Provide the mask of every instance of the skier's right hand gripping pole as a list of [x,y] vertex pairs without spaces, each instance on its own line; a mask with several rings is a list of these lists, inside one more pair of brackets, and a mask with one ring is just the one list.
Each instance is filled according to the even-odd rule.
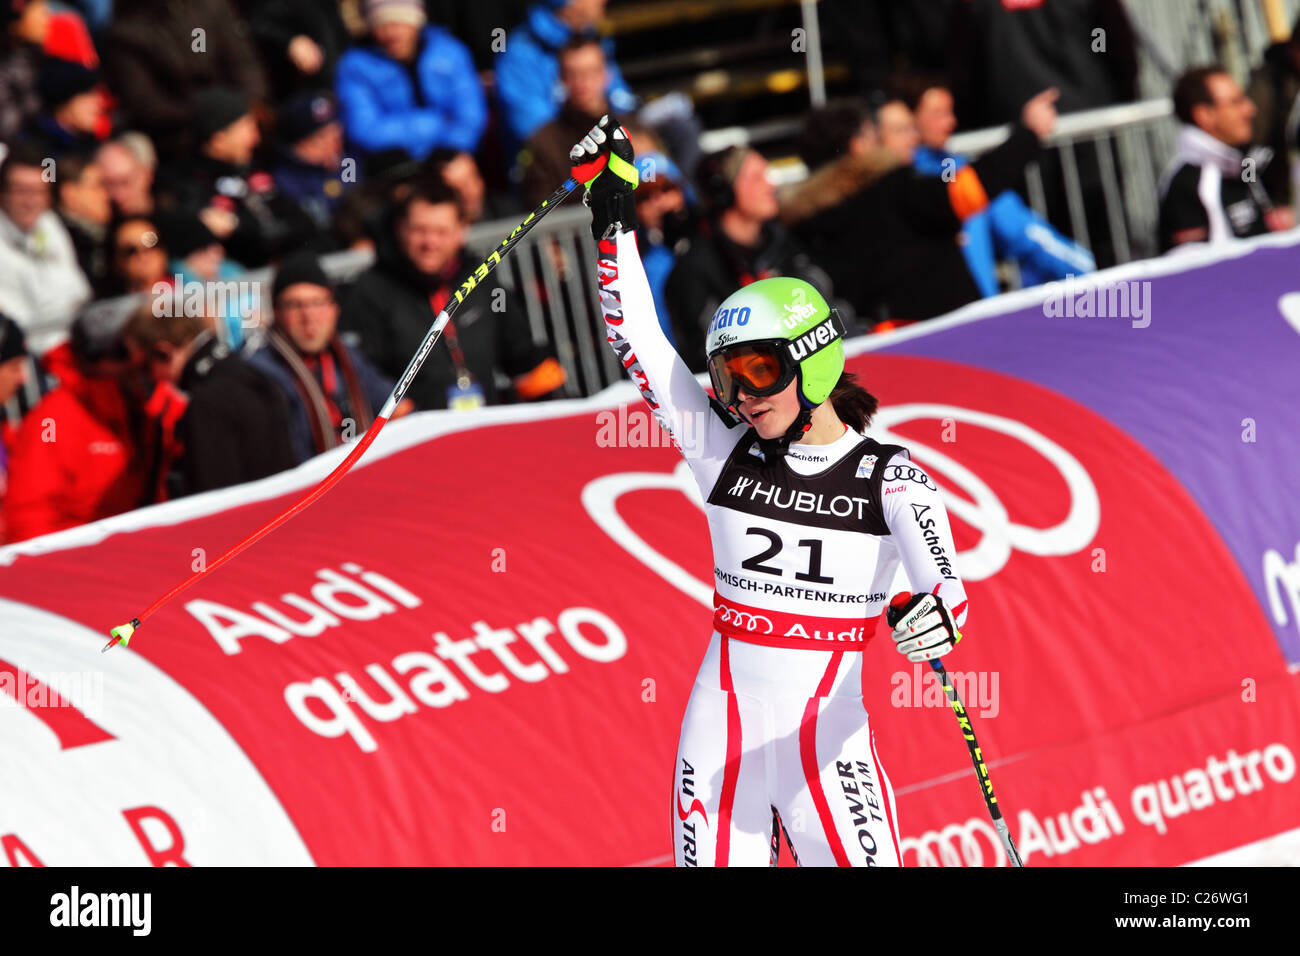
[[940,679],[947,699],[956,716],[968,747],[986,805],[1011,864],[1017,868],[1024,865],[1000,811],[986,764],[965,708],[940,659],[941,655],[952,649],[961,638],[950,614],[937,595],[900,592],[891,601],[886,611],[886,621],[893,631],[892,635],[898,649],[912,660],[927,660]]
[[633,192],[639,181],[637,169],[633,162],[634,153],[626,132],[616,119],[607,114],[570,151],[572,177],[585,187],[584,203],[592,210],[592,234],[597,241],[611,237],[620,231],[635,229],[637,224]]

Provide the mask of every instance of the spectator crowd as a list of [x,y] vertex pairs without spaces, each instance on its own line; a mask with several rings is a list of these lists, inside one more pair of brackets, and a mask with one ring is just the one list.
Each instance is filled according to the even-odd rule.
[[[1119,0],[1009,4],[976,0],[954,4],[946,75],[926,69],[873,78],[866,94],[807,112],[795,148],[808,177],[778,191],[767,155],[745,144],[702,156],[699,120],[686,97],[637,95],[601,27],[607,0],[481,0],[471,5],[409,0],[5,0],[0,11],[0,405],[0,542],[18,541],[169,499],[272,475],[360,436],[374,420],[421,339],[477,259],[465,247],[473,223],[523,215],[568,176],[568,149],[606,112],[626,122],[643,178],[636,195],[640,246],[664,330],[695,372],[702,370],[705,326],[720,302],[739,286],[770,275],[798,275],[820,288],[857,335],[931,318],[1007,288],[1009,263],[1023,286],[1086,273],[1113,260],[1030,208],[1022,192],[1027,165],[1044,160],[1058,113],[1134,99],[1135,38]],[[1292,176],[1300,98],[1300,31],[1268,51],[1247,92],[1218,66],[1188,70],[1171,91],[1180,131],[1176,156],[1159,185],[1161,250],[1294,227]],[[576,395],[553,345],[537,340],[523,303],[492,274],[458,310],[394,415]],[[1060,36],[1086,22],[1105,23],[1115,40],[1111,56],[1061,55]],[[1011,124],[1006,141],[972,160],[947,148],[957,127]],[[343,285],[321,266],[325,254],[366,249],[370,265]],[[1090,218],[1100,204],[1080,169]],[[552,249],[557,270],[586,269]],[[828,19],[846,5],[825,3]]]

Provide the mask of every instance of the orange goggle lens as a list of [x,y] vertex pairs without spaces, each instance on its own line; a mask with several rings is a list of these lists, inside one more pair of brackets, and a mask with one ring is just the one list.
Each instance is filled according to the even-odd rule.
[[739,387],[757,396],[765,396],[781,390],[786,384],[781,354],[776,347],[769,345],[740,346],[715,354],[710,361],[710,368],[719,400],[726,404],[735,403]]

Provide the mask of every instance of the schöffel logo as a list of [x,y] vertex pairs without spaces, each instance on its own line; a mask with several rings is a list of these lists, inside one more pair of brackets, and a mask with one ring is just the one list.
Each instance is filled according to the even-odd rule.
[[943,577],[952,580],[956,579],[950,560],[940,542],[940,538],[936,528],[937,521],[933,516],[927,517],[927,513],[931,510],[931,506],[912,503],[911,507],[914,513],[914,518],[918,526],[922,531],[926,544],[935,561],[936,565]]
[[838,331],[835,327],[832,316],[828,318],[818,325],[789,343],[788,350],[791,357],[796,362],[801,360],[825,347],[840,337]]

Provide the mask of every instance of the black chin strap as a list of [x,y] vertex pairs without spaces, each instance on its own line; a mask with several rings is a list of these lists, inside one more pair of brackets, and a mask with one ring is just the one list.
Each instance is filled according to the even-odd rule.
[[800,412],[792,424],[782,436],[772,439],[758,439],[759,447],[765,458],[786,454],[791,443],[801,438],[811,426],[812,408],[802,407]]

